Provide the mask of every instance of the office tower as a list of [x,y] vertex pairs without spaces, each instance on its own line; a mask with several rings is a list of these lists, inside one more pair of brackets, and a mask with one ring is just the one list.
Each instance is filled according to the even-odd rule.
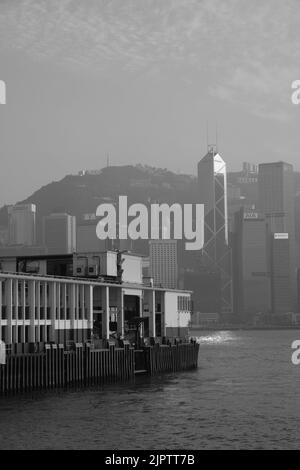
[[229,184],[237,187],[240,191],[240,196],[242,200],[247,205],[256,205],[258,197],[258,165],[252,164],[244,161],[243,166],[241,171],[228,173],[227,179]]
[[242,170],[237,172],[230,172],[227,177],[228,185],[227,191],[228,193],[228,209],[229,231],[234,232],[234,220],[235,213],[239,211],[241,207],[247,208],[247,212],[255,212],[258,204],[258,165],[246,162],[244,162]]
[[258,173],[258,165],[253,163],[245,162],[243,162],[243,173],[248,175],[257,175]]
[[297,271],[297,312],[300,312],[300,268],[298,268]]
[[231,264],[231,253],[229,248],[228,235],[227,191],[227,183],[226,164],[214,147],[210,147],[205,157],[199,162],[198,167],[199,202],[204,204],[205,221],[204,238],[204,246],[201,254],[201,258],[200,262],[202,267],[206,267],[208,270],[219,271],[221,278],[221,313],[226,314],[232,313],[232,287]]
[[15,245],[32,246],[36,244],[36,206],[33,204],[16,204],[18,205],[8,207],[9,227],[9,245]]
[[235,229],[233,245],[233,275],[234,297],[234,310],[243,322],[250,323],[256,313],[269,313],[271,305],[271,298],[269,264],[269,255],[267,247],[267,227],[265,217],[258,213],[249,213],[242,207],[239,212],[235,214]]
[[221,313],[221,279],[220,272],[212,269],[198,267],[198,270],[186,270],[184,274],[184,284],[183,288],[192,290],[193,294],[193,310],[195,314],[206,314],[210,313],[217,314]]
[[97,222],[94,220],[85,220],[77,224],[76,233],[76,251],[80,253],[95,252],[99,251],[100,252],[105,251],[108,247],[108,240],[102,240],[98,238],[96,232]]
[[43,242],[46,247],[49,254],[60,254],[73,253],[76,249],[76,217],[70,215],[65,213],[55,213],[48,216],[44,217],[43,222]]
[[260,210],[266,215],[271,233],[289,233],[291,241],[295,235],[294,190],[294,180],[293,165],[282,162],[277,162],[273,163],[259,164],[259,181],[258,188],[259,198],[258,202]]
[[295,212],[294,189],[294,177],[293,166],[284,162],[277,162],[273,163],[259,164],[259,207],[266,217],[270,234],[279,233],[287,233],[289,238],[290,281],[292,286],[292,295],[294,302],[294,307],[296,307],[296,268],[297,264],[296,257],[295,228]]
[[271,235],[271,286],[272,296],[271,294],[272,301],[271,310],[273,314],[279,314],[293,311],[294,305],[290,275],[290,260],[289,256],[290,250],[290,242],[288,233],[276,233]]
[[178,271],[177,248],[177,240],[152,240],[149,242],[150,268],[150,275],[153,279],[155,285],[173,289],[177,288],[178,280]]
[[299,191],[296,195],[295,200],[295,237],[296,251],[296,255],[297,267],[300,268],[300,193]]

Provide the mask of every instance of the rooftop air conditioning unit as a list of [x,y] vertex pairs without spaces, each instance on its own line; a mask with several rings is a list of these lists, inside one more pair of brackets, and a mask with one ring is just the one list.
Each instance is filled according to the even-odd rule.
[[85,272],[86,270],[85,266],[77,266],[76,271],[76,276],[85,276],[86,272]]
[[97,265],[92,265],[94,266],[89,266],[88,269],[88,276],[98,276],[99,270]]

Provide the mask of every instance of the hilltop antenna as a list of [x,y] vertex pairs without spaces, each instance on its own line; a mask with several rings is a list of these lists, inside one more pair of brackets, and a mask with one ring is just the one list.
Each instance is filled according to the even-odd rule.
[[218,125],[216,122],[216,151],[218,154]]
[[109,153],[107,153],[107,167],[111,166],[110,165],[110,160]]

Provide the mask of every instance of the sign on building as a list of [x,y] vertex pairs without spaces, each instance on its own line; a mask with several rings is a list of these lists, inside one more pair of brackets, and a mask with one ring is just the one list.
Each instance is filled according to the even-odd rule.
[[244,218],[245,220],[250,219],[257,219],[259,218],[259,214],[256,212],[245,212],[244,214]]
[[275,233],[274,235],[274,239],[289,239],[289,234],[287,233]]

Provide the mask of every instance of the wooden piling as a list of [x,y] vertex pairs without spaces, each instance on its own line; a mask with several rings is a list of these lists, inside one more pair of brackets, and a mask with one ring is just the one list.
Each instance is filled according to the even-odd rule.
[[73,348],[66,350],[62,344],[46,344],[43,352],[20,354],[8,354],[6,360],[6,365],[0,365],[0,396],[10,393],[15,393],[41,389],[48,389],[78,386],[89,386],[133,379],[137,367],[145,373],[152,375],[168,372],[176,372],[197,367],[198,363],[199,343],[178,343],[174,345],[155,345],[136,351],[125,341],[123,348],[116,348],[114,344],[108,344],[107,349],[94,349],[91,344],[75,344]]

